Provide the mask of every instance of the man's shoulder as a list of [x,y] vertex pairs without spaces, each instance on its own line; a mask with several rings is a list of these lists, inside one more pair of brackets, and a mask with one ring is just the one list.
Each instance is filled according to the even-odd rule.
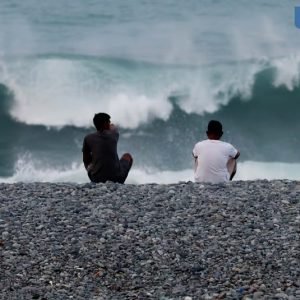
[[96,136],[97,136],[97,132],[95,132],[87,134],[84,138],[86,140],[93,138]]
[[204,140],[202,140],[196,143],[195,147],[199,147],[204,146],[210,144],[208,139]]
[[95,131],[97,132],[90,133],[86,135],[84,139],[87,140],[94,140],[112,138],[118,138],[118,136],[119,134],[117,129],[112,129],[114,130],[105,130],[101,132]]
[[223,141],[219,141],[221,142],[219,143],[225,147],[233,147],[233,145],[231,143]]
[[238,152],[238,150],[231,144],[227,142],[222,142],[222,148],[224,152],[229,153],[230,156],[232,157],[236,156],[236,155]]

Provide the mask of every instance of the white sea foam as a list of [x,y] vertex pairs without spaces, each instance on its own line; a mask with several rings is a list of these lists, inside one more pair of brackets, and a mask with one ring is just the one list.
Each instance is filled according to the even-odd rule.
[[236,175],[235,180],[247,180],[266,179],[268,180],[279,179],[300,180],[300,163],[292,163],[270,162],[261,162],[247,161],[238,164],[238,170]]
[[280,85],[285,86],[288,90],[292,91],[294,88],[299,86],[300,82],[300,55],[291,55],[291,56],[276,60],[273,64],[275,67],[276,71],[276,75],[273,83],[275,87],[282,86]]
[[156,118],[167,120],[172,113],[173,105],[168,97],[175,94],[182,95],[176,100],[181,109],[188,113],[202,114],[206,112],[212,113],[217,111],[221,105],[226,105],[235,95],[245,99],[251,99],[255,78],[258,73],[266,68],[275,67],[275,75],[273,83],[275,88],[282,85],[291,91],[300,84],[300,56],[292,56],[272,60],[261,60],[249,63],[194,68],[186,67],[179,68],[168,66],[161,68],[142,68],[135,71],[131,71],[112,63],[104,61],[75,60],[62,58],[50,58],[10,62],[9,66],[2,61],[0,71],[0,81],[8,86],[15,93],[15,100],[10,114],[16,119],[27,124],[39,124],[60,127],[67,125],[73,125],[81,127],[87,127],[92,125],[91,120],[94,112],[105,111],[112,115],[114,122],[125,128],[135,128]]
[[[73,163],[70,167],[66,168],[57,169],[49,167],[37,167],[36,164],[31,161],[25,160],[22,158],[17,161],[14,175],[6,178],[0,178],[0,182],[8,183],[23,182],[65,182],[84,183],[89,182],[86,172],[83,165],[78,163]],[[266,179],[268,180],[279,179],[300,180],[300,164],[282,163],[270,163],[246,161],[238,164],[238,171],[234,180],[249,180]],[[177,183],[181,181],[193,181],[193,170],[188,169],[177,171],[164,170],[164,171],[139,168],[133,167],[129,174],[126,183],[131,184],[136,184],[155,183],[162,184]]]
[[0,182],[6,183],[27,182],[68,182],[83,183],[88,181],[83,165],[78,163],[74,163],[67,168],[62,168],[58,169],[49,167],[45,167],[37,166],[37,164],[30,160],[24,157],[19,158],[15,166],[15,170],[13,176],[9,177],[0,177]]

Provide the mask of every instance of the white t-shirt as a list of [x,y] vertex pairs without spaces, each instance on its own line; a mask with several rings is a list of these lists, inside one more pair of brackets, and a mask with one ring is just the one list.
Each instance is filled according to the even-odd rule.
[[218,183],[226,181],[229,181],[230,176],[227,167],[227,163],[230,158],[234,158],[238,152],[231,144],[218,140],[213,140],[207,139],[196,144],[193,150],[193,154],[197,159],[197,166],[195,170],[195,182],[205,182]]

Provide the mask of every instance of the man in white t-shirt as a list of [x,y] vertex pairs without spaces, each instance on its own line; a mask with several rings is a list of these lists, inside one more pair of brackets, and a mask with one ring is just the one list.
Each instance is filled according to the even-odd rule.
[[213,120],[208,123],[207,134],[208,139],[197,143],[193,150],[193,155],[195,159],[195,182],[205,182],[216,183],[225,182],[231,180],[234,176],[236,172],[236,160],[240,155],[239,151],[230,144],[225,142],[219,141],[223,134],[222,128],[222,124],[218,121]]

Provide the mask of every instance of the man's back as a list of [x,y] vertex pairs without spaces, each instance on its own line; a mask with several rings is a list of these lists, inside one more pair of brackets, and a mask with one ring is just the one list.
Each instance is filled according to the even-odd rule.
[[195,172],[195,182],[206,182],[217,183],[227,181],[231,178],[227,168],[227,164],[230,158],[234,158],[238,152],[231,144],[217,140],[211,139],[207,139],[196,144],[193,151],[193,155],[196,157],[197,161]]
[[115,177],[119,175],[120,168],[120,164],[117,152],[117,144],[119,136],[118,130],[105,130],[101,132],[98,131],[94,133],[87,135],[84,140],[83,147],[83,151],[86,151],[92,153],[92,161],[89,170],[90,175],[95,175],[96,173],[98,177],[102,177],[105,179],[109,179],[111,180]]

